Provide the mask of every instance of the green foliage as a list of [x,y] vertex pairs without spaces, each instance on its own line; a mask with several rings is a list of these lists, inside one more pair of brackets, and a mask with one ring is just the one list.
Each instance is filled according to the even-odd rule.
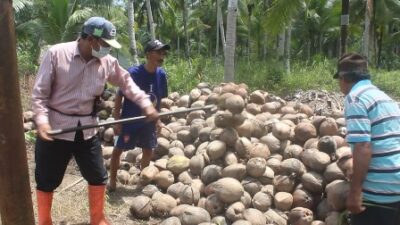
[[33,144],[36,142],[36,131],[32,130],[24,133],[26,143],[27,142]]

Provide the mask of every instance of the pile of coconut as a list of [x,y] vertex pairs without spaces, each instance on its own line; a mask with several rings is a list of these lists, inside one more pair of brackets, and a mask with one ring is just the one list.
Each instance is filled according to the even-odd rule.
[[[165,125],[158,134],[158,145],[154,152],[154,158],[149,166],[140,171],[136,168],[141,158],[141,150],[137,148],[123,153],[117,178],[120,184],[136,186],[142,193],[130,202],[130,211],[133,217],[145,220],[152,216],[162,218],[161,225],[209,225],[213,224],[250,225],[263,225],[267,224],[284,225],[329,225],[346,224],[341,215],[345,208],[345,202],[349,186],[347,179],[352,170],[351,152],[344,139],[346,131],[343,115],[337,112],[325,116],[317,115],[312,107],[297,101],[287,101],[261,90],[250,92],[245,84],[223,84],[213,87],[205,83],[201,83],[188,94],[180,95],[176,91],[161,101],[163,112],[214,104],[214,109],[206,111],[200,110],[161,119]],[[109,168],[114,130],[110,127],[102,130],[101,135],[108,144],[103,150],[106,166]],[[103,104],[102,118],[108,120],[113,107],[113,97],[111,93]]]
[[[307,105],[293,101],[287,101],[260,90],[249,93],[247,85],[229,83],[212,87],[202,82],[187,95],[180,95],[175,92],[162,100],[162,112],[214,104],[216,107],[210,111],[196,111],[161,119],[167,125],[160,130],[152,164],[140,172],[134,165],[139,164],[141,157],[140,148],[124,152],[118,176],[119,182],[125,185],[135,185],[143,191],[131,202],[130,211],[135,218],[147,219],[151,216],[164,218],[161,225],[205,225],[210,224],[255,225],[275,224],[312,225],[337,225],[345,208],[345,200],[349,187],[346,175],[351,173],[351,159],[347,159],[351,152],[343,137],[346,131],[343,117],[337,111],[330,116],[316,116],[313,109]],[[104,130],[104,140],[112,141],[113,134],[112,127]],[[112,147],[104,147],[104,156],[108,168]]]

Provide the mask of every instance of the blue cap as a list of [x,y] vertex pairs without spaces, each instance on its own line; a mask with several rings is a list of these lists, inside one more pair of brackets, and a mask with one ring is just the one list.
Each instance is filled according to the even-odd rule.
[[89,35],[103,39],[104,41],[112,47],[117,48],[121,48],[121,44],[116,41],[116,29],[114,25],[109,21],[102,17],[90,17],[84,24],[82,30],[85,33]]

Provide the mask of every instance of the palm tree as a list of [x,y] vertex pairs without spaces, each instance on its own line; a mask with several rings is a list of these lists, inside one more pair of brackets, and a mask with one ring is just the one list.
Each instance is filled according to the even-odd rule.
[[155,24],[153,18],[152,10],[151,7],[150,0],[146,0],[146,4],[148,19],[148,21],[150,29],[151,36],[151,40],[155,40],[156,39],[155,32]]
[[234,81],[234,72],[235,72],[234,68],[236,41],[236,29],[237,9],[238,1],[236,0],[229,0],[228,5],[227,26],[226,44],[225,51],[224,75],[224,81],[226,82],[230,82]]
[[132,56],[134,66],[135,65],[139,65],[139,62],[137,52],[136,41],[134,27],[134,6],[133,1],[135,0],[128,0],[127,4],[128,18],[128,31],[130,43],[130,52]]

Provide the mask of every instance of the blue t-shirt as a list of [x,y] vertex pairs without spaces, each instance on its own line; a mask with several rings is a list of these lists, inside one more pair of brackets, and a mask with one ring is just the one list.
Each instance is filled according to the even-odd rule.
[[[155,73],[151,73],[147,72],[143,64],[139,66],[133,66],[128,69],[129,74],[130,73],[133,80],[138,86],[143,91],[150,96],[151,101],[156,109],[159,111],[160,107],[161,99],[168,96],[167,80],[167,76],[165,72],[162,68],[158,67]],[[142,109],[135,103],[124,97],[124,99],[122,107],[121,118],[137,117],[142,115]],[[133,123],[129,123],[123,124],[123,129],[135,129],[143,126],[146,122],[135,122]],[[124,95],[120,89],[117,94]]]
[[375,86],[368,80],[363,80],[356,83],[346,97],[345,102],[345,112],[347,132],[346,140],[353,148],[355,143],[364,142],[370,142],[372,146],[372,155],[367,175],[363,183],[363,199],[381,203],[391,203],[400,201],[400,110],[396,102]]

